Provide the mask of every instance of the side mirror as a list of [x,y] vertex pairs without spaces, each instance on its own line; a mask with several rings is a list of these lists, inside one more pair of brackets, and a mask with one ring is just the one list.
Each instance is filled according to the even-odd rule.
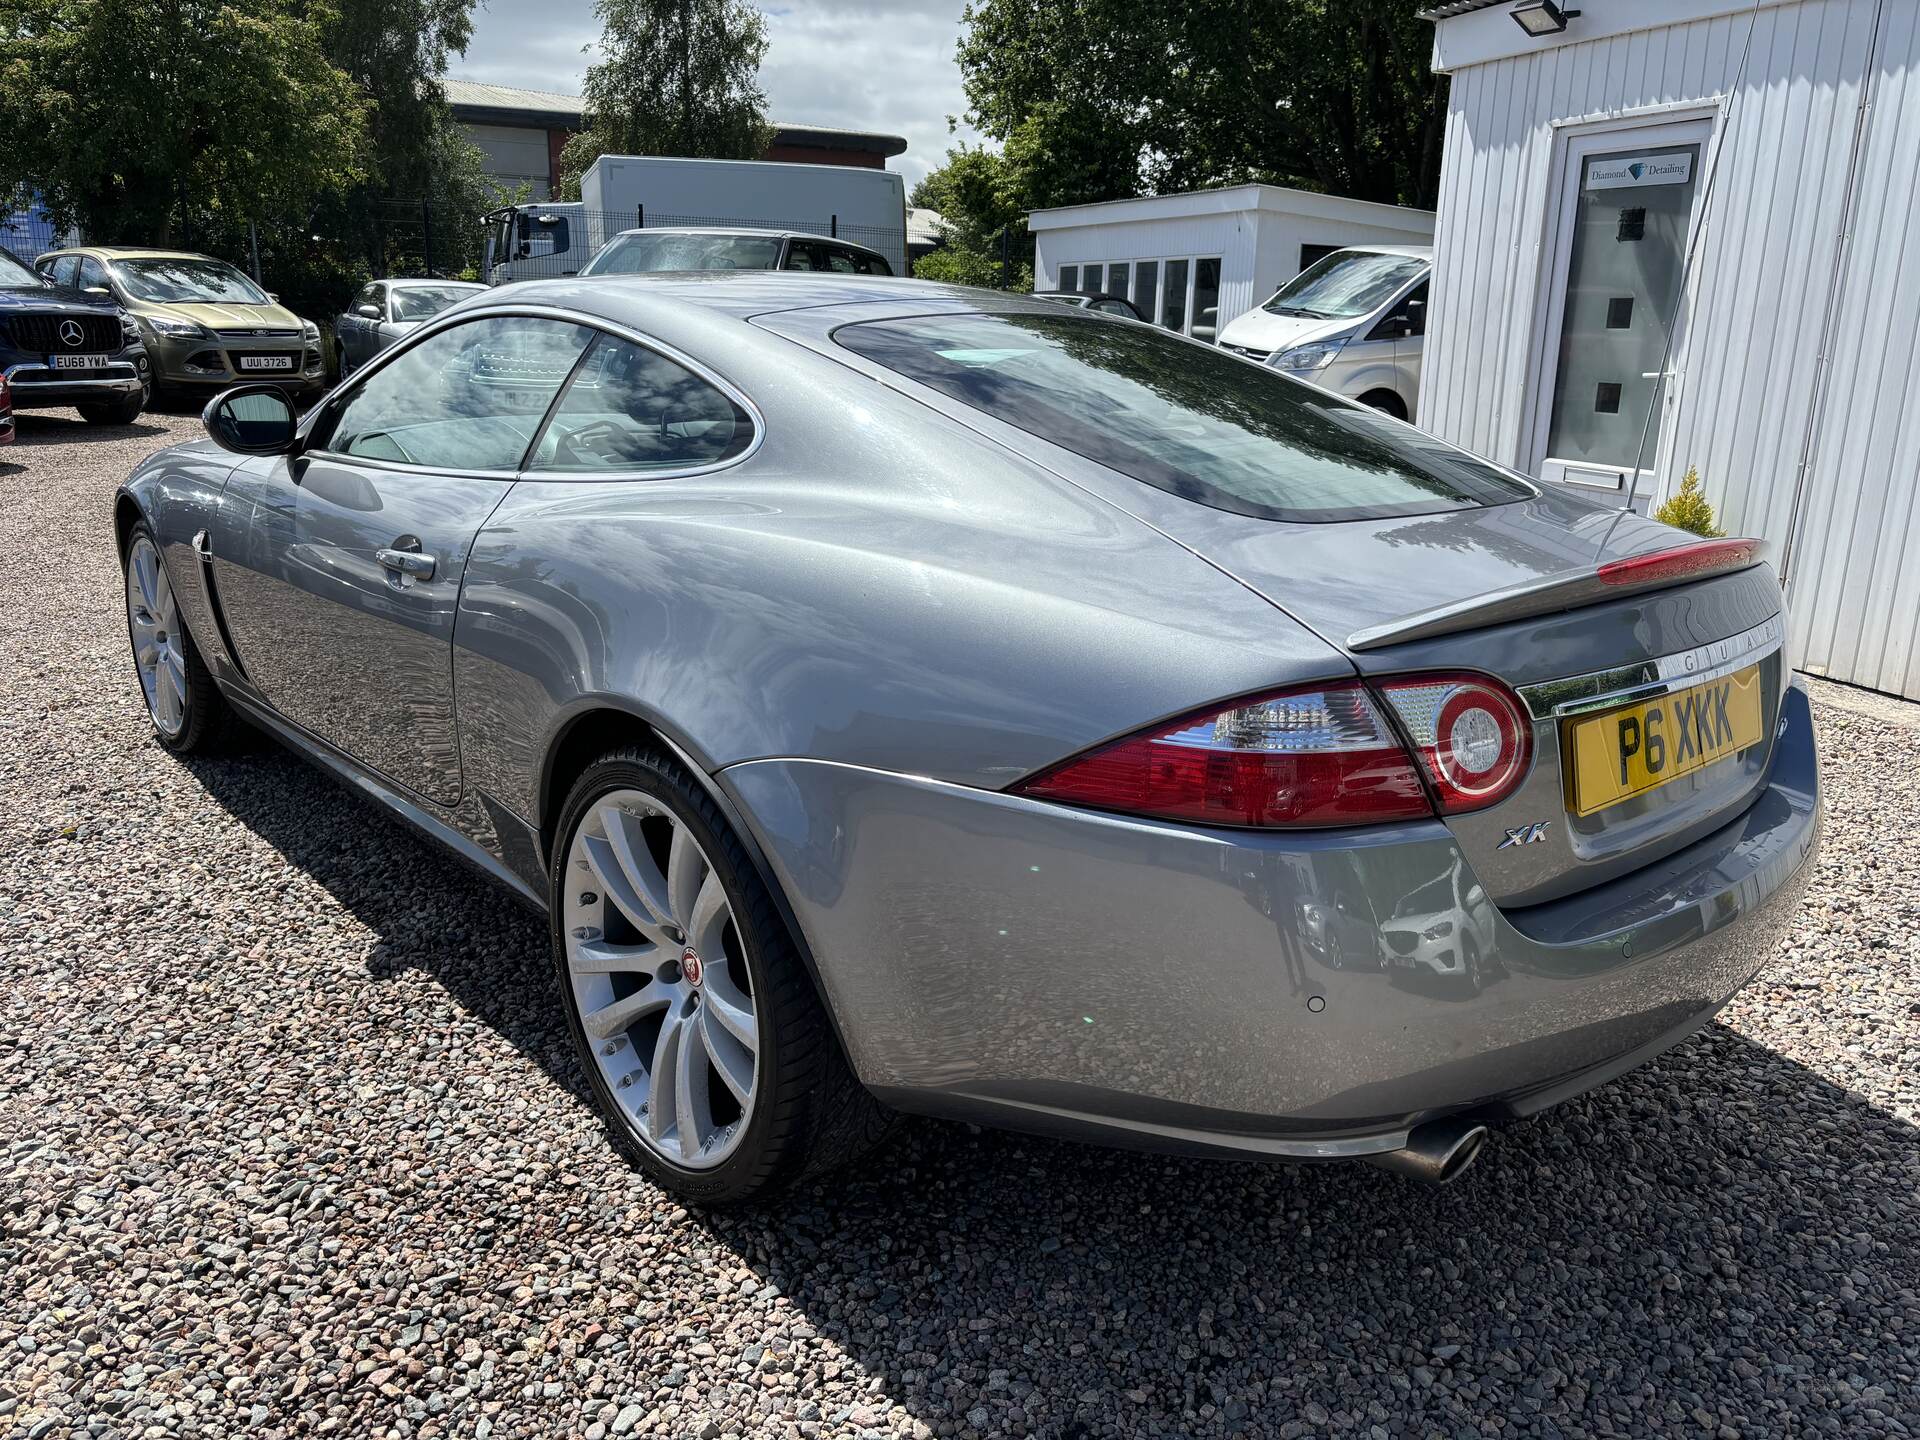
[[276,387],[264,385],[242,385],[216,395],[203,412],[202,420],[211,438],[224,449],[241,454],[264,455],[289,453],[295,443],[296,417],[288,398]]
[[379,321],[382,317],[380,307],[371,303],[364,303],[356,307],[355,312],[358,316],[371,320]]
[[278,292],[268,292],[268,300],[273,303],[278,303],[280,298]]

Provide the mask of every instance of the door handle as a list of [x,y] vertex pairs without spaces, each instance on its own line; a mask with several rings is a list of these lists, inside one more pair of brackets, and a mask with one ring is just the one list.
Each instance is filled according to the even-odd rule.
[[406,536],[392,547],[386,547],[375,550],[375,558],[384,567],[401,576],[419,580],[431,579],[435,572],[436,564],[434,557],[421,552],[419,540]]

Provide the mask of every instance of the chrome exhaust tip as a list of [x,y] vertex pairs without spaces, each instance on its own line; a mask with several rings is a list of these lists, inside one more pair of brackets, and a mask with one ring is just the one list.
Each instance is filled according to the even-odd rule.
[[1455,1179],[1473,1163],[1489,1138],[1488,1128],[1480,1123],[1449,1117],[1425,1123],[1409,1132],[1407,1144],[1403,1148],[1366,1157],[1370,1164],[1434,1185],[1444,1185]]

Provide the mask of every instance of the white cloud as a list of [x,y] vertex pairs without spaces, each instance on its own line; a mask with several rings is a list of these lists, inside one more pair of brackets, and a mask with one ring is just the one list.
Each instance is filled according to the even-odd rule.
[[[860,129],[905,136],[909,149],[888,163],[912,186],[959,138],[978,139],[964,123],[950,135],[946,117],[962,115],[965,99],[955,55],[964,0],[791,0],[765,9],[770,45],[761,75],[773,120]],[[473,38],[465,58],[452,61],[450,74],[491,83],[578,93],[601,31],[590,0],[493,0],[476,11]]]

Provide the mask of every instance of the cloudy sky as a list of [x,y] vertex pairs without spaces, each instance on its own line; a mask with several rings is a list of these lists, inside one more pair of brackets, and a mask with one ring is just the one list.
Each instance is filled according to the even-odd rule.
[[[954,141],[946,117],[960,115],[966,104],[954,55],[964,0],[775,0],[761,6],[767,17],[770,46],[762,71],[771,120],[875,130],[907,137],[908,152],[888,162],[912,186]],[[578,93],[600,31],[590,0],[481,0],[468,53],[450,62],[449,75],[505,85]],[[975,139],[963,123],[959,135]]]

